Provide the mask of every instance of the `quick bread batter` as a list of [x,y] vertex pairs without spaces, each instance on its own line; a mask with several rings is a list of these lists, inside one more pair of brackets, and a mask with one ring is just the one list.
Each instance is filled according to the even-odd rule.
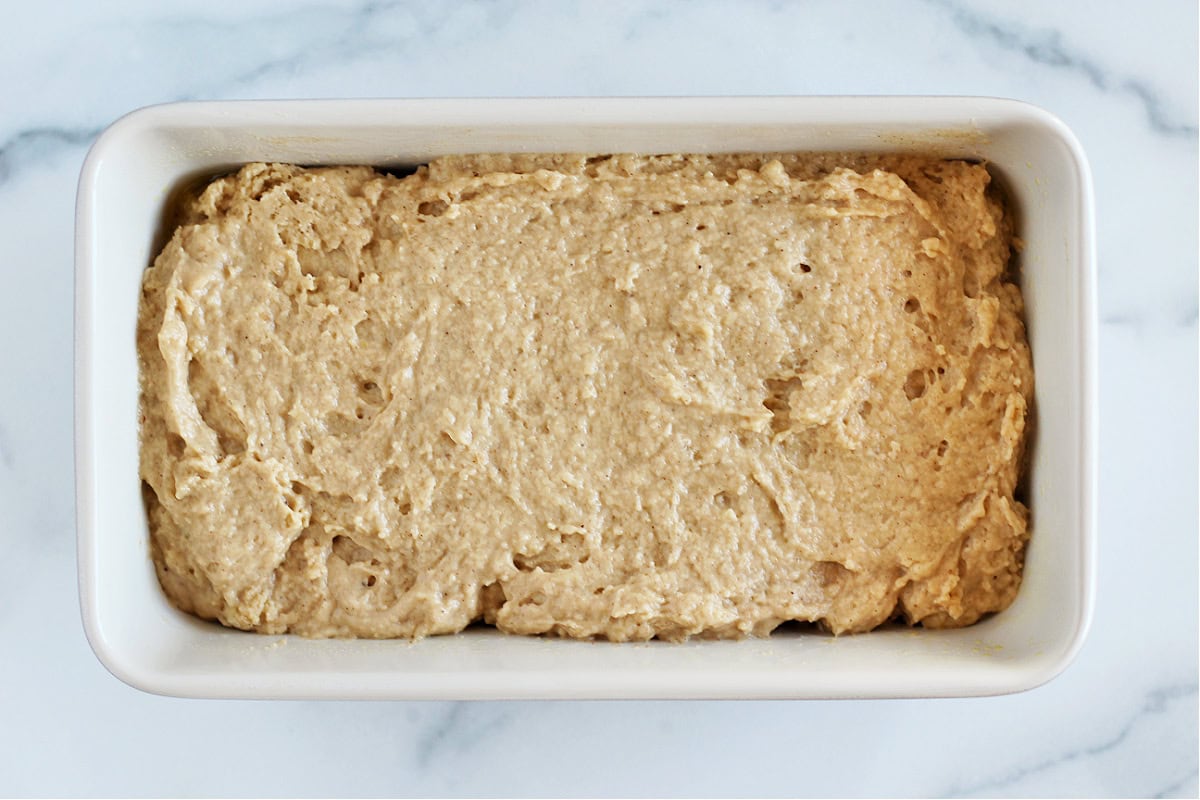
[[602,157],[488,155],[442,158],[402,178],[361,167],[308,169],[255,163],[210,184],[185,210],[182,223],[144,278],[138,330],[142,398],[141,469],[158,580],[178,608],[241,629],[319,637],[415,637],[456,632],[479,620],[507,632],[630,640],[765,635],[786,620],[816,621],[835,633],[867,631],[892,618],[934,627],[962,626],[1010,605],[1019,587],[1028,513],[1015,497],[1033,381],[1019,291],[1007,269],[1013,240],[1010,220],[984,166],[936,159],[837,155]]

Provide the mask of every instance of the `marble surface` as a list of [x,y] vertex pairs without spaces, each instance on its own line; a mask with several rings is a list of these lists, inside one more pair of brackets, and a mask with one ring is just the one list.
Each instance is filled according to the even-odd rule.
[[[521,794],[1196,796],[1197,778],[1197,10],[1195,2],[836,2],[417,2],[271,4],[238,0],[169,5],[147,0],[6,4],[0,69],[0,642],[0,794],[252,795]],[[125,111],[159,101],[207,97],[958,93],[1017,97],[1050,108],[1076,130],[1091,158],[1097,188],[1100,302],[1101,468],[1099,596],[1094,628],[1077,662],[1047,686],[1013,697],[950,701],[738,703],[273,703],[185,701],[148,696],[125,686],[105,672],[87,648],[77,610],[72,495],[72,244],[75,183],[83,155],[96,133]]]

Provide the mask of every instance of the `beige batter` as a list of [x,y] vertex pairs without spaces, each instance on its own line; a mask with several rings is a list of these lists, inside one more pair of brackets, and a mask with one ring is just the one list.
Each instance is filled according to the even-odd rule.
[[787,620],[818,621],[834,632],[866,631],[895,616],[930,626],[963,626],[1012,602],[1020,580],[1028,511],[1014,499],[1033,378],[1018,288],[1006,279],[1011,227],[983,166],[927,158],[824,156],[479,156],[444,158],[402,179],[362,167],[314,169],[254,164],[207,187],[145,277],[138,333],[143,399],[141,470],[159,579],[179,608],[239,628],[314,636],[413,637],[454,632],[479,619],[512,633],[631,639],[763,635]]

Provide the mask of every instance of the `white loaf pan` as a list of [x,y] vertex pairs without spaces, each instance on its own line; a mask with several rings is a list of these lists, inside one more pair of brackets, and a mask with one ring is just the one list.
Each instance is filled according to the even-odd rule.
[[[944,97],[800,97],[778,98],[387,100],[188,103],[145,108],[116,121],[96,142],[83,165],[77,200],[75,364],[76,472],[79,583],[84,627],[97,657],[121,680],[146,691],[179,696],[243,698],[807,698],[970,696],[1014,692],[1034,687],[1061,673],[1081,646],[1093,608],[1096,480],[1096,340],[1092,186],[1086,160],[1076,139],[1060,121],[1042,110],[1011,100]],[[330,164],[415,165],[444,154],[498,151],[640,153],[815,150],[912,151],[987,160],[1014,200],[1025,249],[1020,258],[1036,377],[1036,405],[1028,499],[1033,513],[1024,584],[1013,607],[970,628],[946,631],[894,628],[839,638],[790,631],[760,641],[620,644],[514,637],[483,629],[420,641],[318,641],[229,631],[174,610],[159,589],[151,563],[138,474],[138,382],[134,334],[141,273],[153,260],[167,201],[180,185],[254,161]]]

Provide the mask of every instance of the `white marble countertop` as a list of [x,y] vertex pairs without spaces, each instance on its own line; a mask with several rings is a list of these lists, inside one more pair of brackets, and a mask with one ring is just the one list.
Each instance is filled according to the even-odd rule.
[[[0,794],[202,795],[565,794],[1196,796],[1197,774],[1197,10],[1195,2],[1019,2],[805,3],[395,2],[274,4],[229,0],[167,6],[150,0],[8,4],[0,63],[0,631]],[[286,97],[846,93],[971,94],[1016,97],[1047,107],[1074,128],[1091,158],[1097,191],[1100,306],[1101,437],[1099,594],[1095,624],[1080,657],[1063,675],[1042,688],[1011,697],[944,701],[645,703],[344,703],[183,701],[145,695],[113,679],[88,651],[77,609],[72,496],[72,253],[75,182],[86,147],[117,115],[142,105],[178,99]]]

